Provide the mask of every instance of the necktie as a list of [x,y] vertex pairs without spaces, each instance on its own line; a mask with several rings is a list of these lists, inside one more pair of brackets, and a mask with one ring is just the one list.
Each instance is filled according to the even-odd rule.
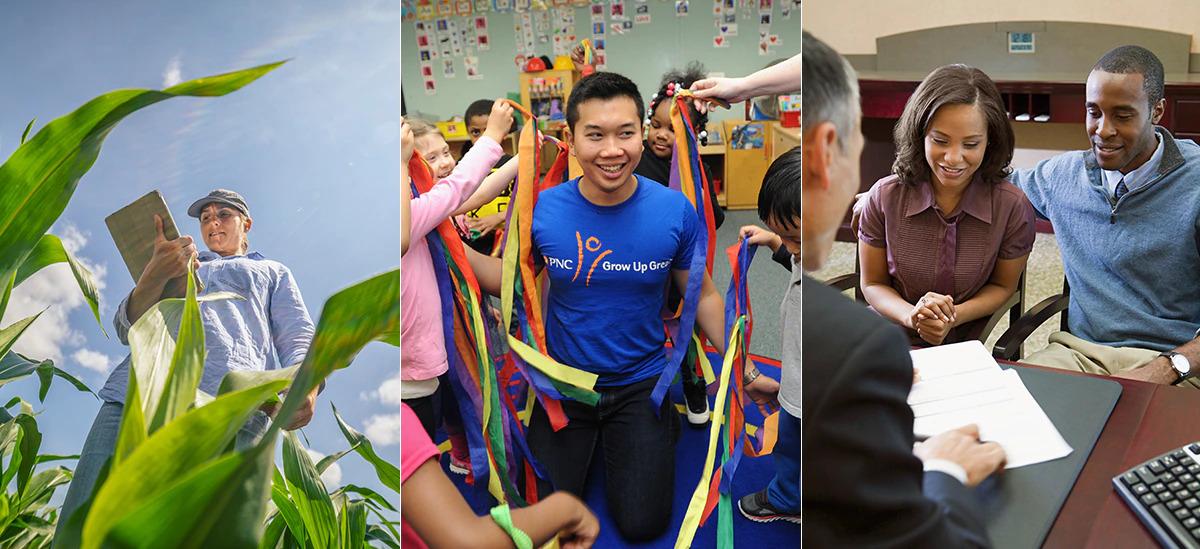
[[1125,195],[1129,190],[1123,177],[1118,183],[1115,188],[1114,193],[1114,198],[1119,201],[1121,197]]

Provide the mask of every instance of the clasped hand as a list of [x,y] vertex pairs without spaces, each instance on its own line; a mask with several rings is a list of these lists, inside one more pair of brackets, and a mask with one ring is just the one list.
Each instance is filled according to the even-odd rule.
[[934,292],[928,292],[915,303],[906,320],[907,327],[916,331],[923,340],[933,345],[940,345],[957,322],[955,305],[952,297]]

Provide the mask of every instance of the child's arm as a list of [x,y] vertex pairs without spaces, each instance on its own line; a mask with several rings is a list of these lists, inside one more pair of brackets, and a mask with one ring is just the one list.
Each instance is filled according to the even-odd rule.
[[497,100],[493,106],[484,135],[474,145],[448,177],[441,180],[426,193],[413,200],[410,205],[412,214],[411,235],[417,238],[423,237],[454,212],[479,186],[489,171],[503,153],[499,140],[503,138],[512,122],[512,106],[505,101]]
[[[423,463],[403,484],[401,492],[401,516],[430,547],[512,548],[513,540],[488,516],[476,516],[434,458]],[[536,548],[558,535],[564,546],[590,547],[598,535],[599,527],[597,519],[579,499],[565,492],[556,492],[530,507],[510,511],[513,525],[528,535]]]
[[401,255],[406,254],[410,241],[411,203],[411,191],[407,168],[413,152],[414,138],[410,127],[407,122],[402,119],[402,141],[401,184],[401,210],[400,214],[401,232]]
[[488,203],[498,196],[516,178],[518,170],[518,156],[512,156],[502,167],[487,175],[477,189],[452,215],[458,215],[472,211]]
[[431,231],[446,218],[450,216],[481,184],[490,168],[499,158],[503,151],[499,144],[486,135],[479,139],[450,175],[438,182],[427,192],[410,201],[411,219],[410,238],[421,238]]

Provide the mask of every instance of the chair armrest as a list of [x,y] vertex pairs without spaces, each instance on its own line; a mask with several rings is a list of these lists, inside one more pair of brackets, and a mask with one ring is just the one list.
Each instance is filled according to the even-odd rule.
[[855,288],[859,280],[859,276],[858,273],[848,273],[825,280],[825,284],[836,289],[840,292]]
[[980,342],[985,342],[1001,319],[1008,315],[1012,309],[1021,303],[1021,291],[1018,290],[1002,305],[991,315],[980,333],[979,338]]
[[999,359],[1015,361],[1020,359],[1020,347],[1029,336],[1039,327],[1053,316],[1066,310],[1069,304],[1069,296],[1064,294],[1056,294],[1042,301],[1035,305],[1006,331],[998,340],[993,350],[993,356]]

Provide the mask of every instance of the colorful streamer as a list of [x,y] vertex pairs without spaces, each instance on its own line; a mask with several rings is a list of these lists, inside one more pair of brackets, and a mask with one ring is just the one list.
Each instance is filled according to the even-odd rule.
[[[752,457],[767,455],[773,450],[778,431],[778,411],[765,418],[763,427],[755,430],[755,436],[747,436],[748,426],[745,422],[745,388],[742,374],[749,356],[748,352],[753,323],[748,291],[747,276],[750,264],[757,246],[750,246],[747,238],[726,249],[732,272],[732,276],[726,296],[725,325],[728,336],[713,415],[708,449],[703,473],[690,501],[676,544],[676,549],[690,547],[699,526],[705,523],[715,508],[718,512],[717,547],[724,549],[733,547],[731,482],[743,454]],[[718,438],[721,442],[720,467],[715,466]]]

